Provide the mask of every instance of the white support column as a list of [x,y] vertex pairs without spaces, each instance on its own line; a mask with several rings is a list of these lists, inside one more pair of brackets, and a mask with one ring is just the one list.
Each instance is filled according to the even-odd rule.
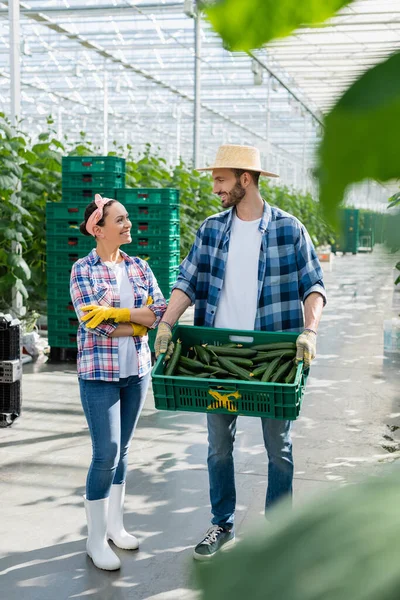
[[108,74],[106,68],[106,64],[104,64],[104,72],[103,95],[103,153],[105,157],[108,153]]
[[194,71],[194,114],[193,137],[193,166],[195,169],[198,165],[200,149],[200,123],[201,101],[201,61],[200,63],[201,55],[201,12],[197,7],[196,11],[196,15],[194,18],[195,44]]
[[57,128],[57,137],[59,141],[61,141],[63,134],[63,121],[62,123],[63,117],[62,118],[63,112],[63,107],[59,105],[58,109]]
[[269,74],[267,81],[267,98],[266,121],[266,135],[267,145],[266,143],[267,149],[267,166],[269,162],[270,148],[271,141],[270,138],[270,127],[271,105],[270,106],[271,99],[271,77]]
[[306,192],[308,187],[306,168],[306,159],[307,137],[307,130],[308,120],[307,113],[304,113],[304,117],[303,138],[302,161],[303,180],[304,184],[303,187],[303,191]]
[[176,164],[178,164],[180,160],[181,156],[181,118],[182,112],[181,105],[178,103],[176,107]]
[[[12,127],[16,129],[21,113],[21,97],[20,74],[20,7],[19,0],[9,0],[8,4],[9,16],[10,54],[10,118]],[[13,286],[11,300],[12,304],[11,309],[14,316],[21,317],[25,315],[26,311],[22,294]],[[22,247],[19,242],[13,241],[11,247],[14,254],[22,255]],[[14,202],[19,204],[20,200],[18,193],[20,190],[20,185],[16,194],[13,195]]]
[[10,43],[10,77],[11,95],[10,99],[11,103],[11,124],[15,126],[20,115],[20,6],[18,0],[9,0],[8,4],[9,8],[9,21]]

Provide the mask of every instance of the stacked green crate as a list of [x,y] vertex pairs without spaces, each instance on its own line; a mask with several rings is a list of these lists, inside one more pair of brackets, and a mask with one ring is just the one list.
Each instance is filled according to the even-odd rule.
[[106,197],[115,198],[115,190],[125,186],[125,159],[116,157],[89,156],[91,157],[62,157],[62,199],[60,203],[47,203],[46,211],[47,263],[48,331],[49,345],[53,348],[76,348],[76,336],[78,323],[70,297],[69,286],[71,267],[76,260],[88,254],[95,244],[94,238],[84,236],[79,232],[79,227],[84,218],[85,207],[93,200],[96,192]]
[[[178,274],[180,247],[179,204],[179,191],[174,189],[125,189],[125,160],[117,157],[64,157],[62,165],[62,201],[58,203],[48,203],[46,208],[47,228],[48,314],[49,346],[56,348],[76,348],[76,333],[78,324],[69,293],[69,283],[72,264],[80,258],[88,254],[95,244],[93,238],[84,236],[79,232],[79,227],[84,218],[85,206],[94,199],[94,194],[99,193],[105,197],[116,198],[127,208],[132,224],[132,243],[124,248],[132,256],[138,256],[146,260],[151,267],[165,297],[169,297]],[[155,332],[150,332],[150,344],[153,350]]]
[[331,247],[334,252],[338,250],[344,253],[351,253],[356,254],[359,246],[359,210],[347,208],[341,210],[340,218],[341,224],[341,229],[337,242]]
[[[164,296],[168,299],[179,272],[180,252],[179,191],[171,188],[155,189],[149,188],[127,189],[116,190],[117,199],[127,208],[132,224],[130,254],[138,256],[147,261],[153,272]],[[151,330],[149,334],[149,342],[151,350],[154,350],[155,331]]]

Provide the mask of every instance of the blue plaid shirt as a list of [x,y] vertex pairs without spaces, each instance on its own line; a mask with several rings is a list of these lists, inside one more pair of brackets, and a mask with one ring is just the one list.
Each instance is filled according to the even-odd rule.
[[[304,326],[302,304],[310,293],[317,292],[322,295],[326,304],[326,294],[323,282],[323,273],[311,240],[304,226],[293,216],[264,202],[264,209],[259,228],[262,238],[258,268],[258,297],[254,330],[300,332]],[[195,307],[194,325],[213,327],[223,283],[228,254],[233,212],[232,208],[206,219],[198,230],[194,243],[188,255],[181,264],[178,279],[173,289],[179,289],[188,295]]]

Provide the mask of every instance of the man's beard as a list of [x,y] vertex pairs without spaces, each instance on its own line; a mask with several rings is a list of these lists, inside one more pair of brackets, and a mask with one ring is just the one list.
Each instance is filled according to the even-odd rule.
[[239,181],[238,181],[230,192],[227,193],[227,199],[223,202],[224,208],[229,208],[238,205],[244,197],[247,191],[243,187]]

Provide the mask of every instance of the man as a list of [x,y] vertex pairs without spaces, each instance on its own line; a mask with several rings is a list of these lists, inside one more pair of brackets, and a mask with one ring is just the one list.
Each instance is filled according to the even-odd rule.
[[[298,332],[296,361],[304,360],[304,367],[308,368],[316,353],[316,332],[326,297],[322,277],[322,271],[310,238],[304,226],[293,216],[277,208],[270,207],[261,197],[258,187],[259,176],[276,176],[261,169],[260,157],[257,148],[224,144],[219,148],[215,164],[202,170],[211,170],[214,183],[213,191],[220,196],[225,211],[207,218],[198,230],[195,241],[187,257],[183,262],[166,311],[159,326],[155,346],[156,356],[165,352],[167,360],[171,353],[171,329],[190,304],[195,304],[194,324],[198,326],[251,330]],[[194,551],[194,559],[205,560],[211,558],[221,547],[234,542],[234,517],[236,498],[234,475],[233,446],[236,430],[236,416],[224,414],[208,414],[208,464],[212,517],[212,525]],[[290,435],[290,421],[261,418],[264,441],[269,460],[266,510],[281,498],[292,494],[293,469],[292,446]]]

